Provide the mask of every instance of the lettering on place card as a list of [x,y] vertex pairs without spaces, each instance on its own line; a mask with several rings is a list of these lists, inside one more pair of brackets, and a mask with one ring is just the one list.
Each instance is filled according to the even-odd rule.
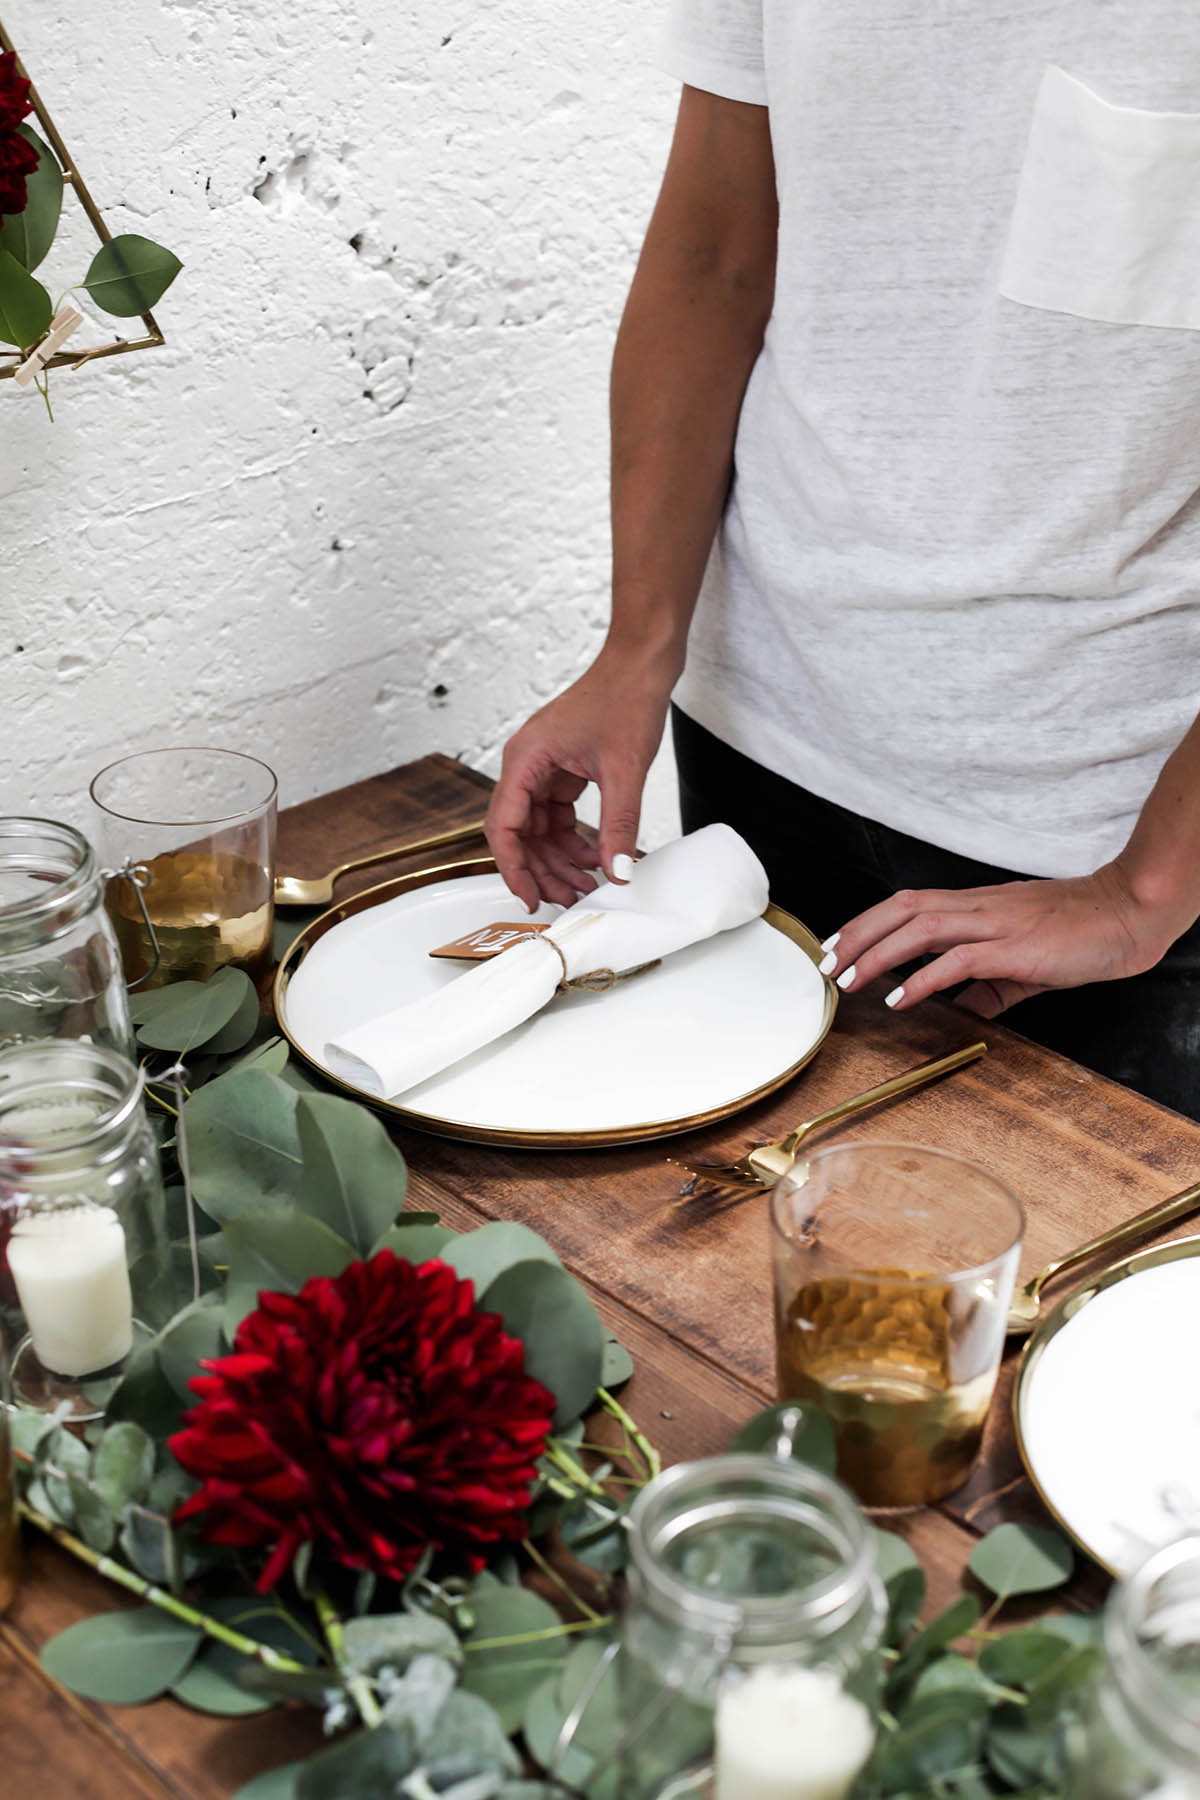
[[514,923],[498,922],[481,927],[429,952],[431,957],[475,961],[487,960],[527,938],[543,933],[551,922],[539,923],[525,921]]

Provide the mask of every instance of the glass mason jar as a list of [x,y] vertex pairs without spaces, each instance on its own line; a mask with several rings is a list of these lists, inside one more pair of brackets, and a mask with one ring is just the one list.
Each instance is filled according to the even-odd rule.
[[0,818],[0,1050],[50,1039],[81,1038],[132,1056],[133,1044],[126,992],[116,940],[103,905],[103,877],[90,844],[69,825],[33,818]]
[[1133,1574],[1114,1588],[1104,1615],[1105,1666],[1092,1691],[1075,1736],[1069,1794],[1081,1800],[1200,1800],[1200,1534],[1193,1534],[1154,1552]]
[[48,1411],[67,1403],[67,1416],[77,1419],[98,1417],[123,1373],[130,1352],[152,1334],[134,1318],[133,1291],[147,1289],[165,1272],[164,1203],[157,1147],[146,1116],[140,1071],[114,1051],[76,1041],[61,1041],[0,1052],[0,1299],[10,1317],[4,1320],[16,1342],[12,1366],[13,1396],[21,1404]]
[[8,1609],[15,1595],[19,1570],[19,1522],[12,1455],[7,1418],[8,1387],[7,1380],[7,1357],[4,1339],[0,1332],[0,1616]]
[[[886,1600],[875,1569],[873,1533],[849,1493],[833,1480],[788,1458],[734,1454],[671,1468],[642,1490],[630,1512],[631,1558],[619,1664],[624,1752],[622,1800],[650,1800],[661,1793],[707,1793],[705,1764],[712,1754],[717,1706],[725,1683],[764,1667],[828,1670],[874,1714]],[[697,1769],[696,1786],[671,1779]]]

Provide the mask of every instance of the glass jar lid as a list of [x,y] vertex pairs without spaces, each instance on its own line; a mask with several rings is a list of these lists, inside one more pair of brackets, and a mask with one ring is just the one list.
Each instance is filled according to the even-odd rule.
[[680,1624],[747,1647],[826,1637],[845,1626],[862,1608],[874,1577],[874,1548],[867,1522],[850,1495],[833,1480],[797,1462],[754,1454],[735,1454],[673,1467],[641,1491],[630,1512],[632,1558],[647,1605]]

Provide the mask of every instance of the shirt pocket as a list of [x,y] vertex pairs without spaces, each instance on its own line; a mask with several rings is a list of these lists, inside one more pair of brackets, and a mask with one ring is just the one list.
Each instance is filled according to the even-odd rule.
[[1062,69],[1051,66],[1041,81],[999,282],[1000,294],[1024,305],[1100,321],[1200,330],[1200,114],[1154,112],[1112,105]]

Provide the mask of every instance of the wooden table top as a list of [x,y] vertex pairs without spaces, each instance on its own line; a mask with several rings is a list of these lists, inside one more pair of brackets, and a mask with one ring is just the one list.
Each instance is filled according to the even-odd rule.
[[[1009,1032],[936,1003],[895,1016],[875,990],[842,1000],[832,1033],[815,1061],[780,1094],[718,1126],[670,1143],[571,1153],[481,1148],[401,1130],[394,1133],[410,1164],[412,1199],[460,1230],[492,1218],[518,1219],[544,1235],[591,1292],[602,1315],[635,1357],[636,1374],[621,1398],[669,1461],[721,1451],[744,1420],[774,1397],[767,1215],[758,1201],[680,1204],[680,1173],[665,1160],[670,1150],[721,1161],[909,1065],[984,1036],[991,1048],[985,1060],[888,1110],[885,1135],[964,1153],[1006,1179],[1026,1204],[1025,1274],[1200,1176],[1200,1127]],[[127,1603],[123,1594],[29,1531],[25,1575],[13,1610],[0,1624],[0,1728],[6,1792],[19,1792],[23,1777],[48,1800],[80,1795],[90,1800],[219,1800],[261,1771],[316,1747],[312,1716],[281,1710],[236,1722],[209,1718],[168,1699],[137,1708],[105,1708],[68,1695],[42,1675],[36,1653],[46,1639],[82,1616]],[[482,814],[491,783],[447,757],[436,755],[283,812],[279,822],[279,869],[295,875],[319,874],[335,862]],[[1007,1358],[980,1461],[971,1482],[945,1503],[897,1523],[926,1563],[934,1609],[957,1592],[975,1538],[1002,1520],[1045,1518],[1020,1466],[1009,1415],[1016,1352]],[[1084,1568],[1069,1591],[1071,1602],[1094,1605],[1107,1587],[1097,1570]],[[339,899],[413,865],[398,864],[343,879]],[[844,1131],[846,1137],[880,1136],[878,1114]]]

